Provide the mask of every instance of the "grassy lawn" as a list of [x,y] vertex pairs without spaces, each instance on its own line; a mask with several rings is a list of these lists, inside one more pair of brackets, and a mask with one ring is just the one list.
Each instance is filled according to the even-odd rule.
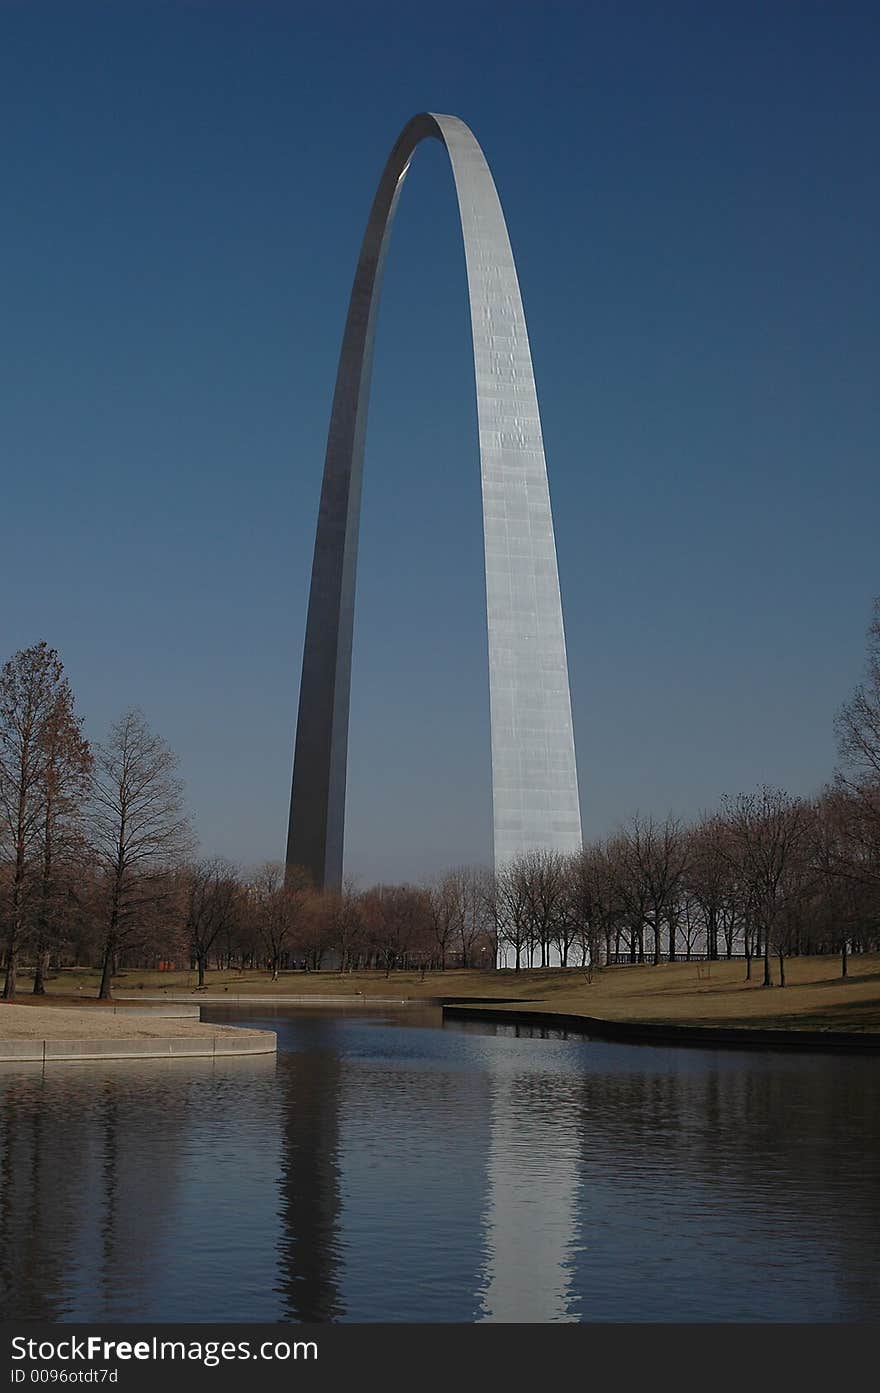
[[[392,972],[387,979],[384,973],[286,972],[274,984],[266,972],[209,972],[205,996],[244,995],[419,999],[471,1001],[530,1011],[552,1011],[625,1021],[724,1027],[880,1032],[880,954],[851,957],[849,978],[842,982],[838,957],[795,958],[786,961],[787,987],[761,987],[762,964],[754,963],[752,982],[746,982],[744,962],[688,963],[609,968],[595,974],[592,983],[577,969],[428,972]],[[195,990],[196,973],[129,970],[113,979],[115,995],[177,993]],[[97,996],[99,974],[71,969],[52,974],[40,1004],[84,1004]],[[18,1002],[26,1000],[31,981],[22,974]]]

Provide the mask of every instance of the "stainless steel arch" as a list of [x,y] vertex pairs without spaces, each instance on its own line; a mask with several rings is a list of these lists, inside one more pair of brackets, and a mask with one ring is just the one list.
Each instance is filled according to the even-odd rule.
[[541,428],[523,306],[504,217],[489,167],[471,130],[456,117],[423,113],[409,120],[392,149],[375,195],[355,275],[340,358],[328,438],[313,565],[299,703],[286,863],[306,867],[318,886],[339,887],[342,868],[351,660],[362,472],[375,329],[384,262],[396,206],[414,149],[425,138],[439,138],[449,154],[457,194],[466,260],[477,396],[484,530],[489,658],[494,850],[496,865],[533,846],[572,851],[582,842],[567,663],[555,545]]

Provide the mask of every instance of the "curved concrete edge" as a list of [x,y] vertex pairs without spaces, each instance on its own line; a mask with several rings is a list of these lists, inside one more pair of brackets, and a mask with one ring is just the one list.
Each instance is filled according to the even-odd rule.
[[391,998],[354,995],[323,996],[311,995],[291,996],[225,993],[221,995],[183,994],[157,998],[142,998],[151,1001],[186,1002],[197,1001],[200,1006],[250,1005],[345,1006],[365,1007],[380,1006],[416,1006],[426,1004],[441,1005],[441,998]]
[[[163,1003],[161,998],[154,1001],[150,999],[141,1003],[139,998],[131,998],[132,1005],[100,1006],[87,999],[67,1002],[57,1008],[62,1010],[93,1011],[102,1015],[136,1016],[194,1020],[200,1020],[200,1007],[196,1004],[170,1002]],[[35,1009],[42,1009],[42,1003]],[[18,1001],[14,1004],[23,1004]]]
[[276,1053],[277,1037],[274,1031],[255,1031],[236,1039],[233,1035],[192,1037],[151,1037],[90,1040],[0,1040],[0,1062],[55,1062],[112,1059],[206,1058]]
[[786,1030],[743,1027],[707,1027],[619,1021],[572,1014],[491,1009],[443,1004],[443,1019],[461,1019],[571,1031],[587,1036],[645,1044],[671,1044],[684,1047],[780,1050],[825,1050],[851,1053],[880,1051],[880,1034],[864,1034],[824,1031]]
[[134,998],[130,1004],[107,1007],[93,1007],[84,1002],[71,1005],[63,1009],[80,1010],[95,1010],[105,1014],[121,1016],[132,1016],[196,1020],[200,1019],[200,1009],[198,1005],[185,1003],[139,1002]]
[[173,1003],[163,1004],[158,1002],[111,1007],[113,1015],[199,1020],[200,1016],[200,1009],[198,1005],[178,1004]]

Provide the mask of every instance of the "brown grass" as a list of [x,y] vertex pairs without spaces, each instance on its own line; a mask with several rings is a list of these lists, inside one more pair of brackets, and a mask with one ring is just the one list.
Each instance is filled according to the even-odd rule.
[[[203,1038],[239,1036],[238,1027],[229,1027],[173,1018],[153,1018],[145,1016],[118,1015],[81,1009],[48,1009],[27,1010],[18,1004],[1,1003],[0,1008],[0,1040],[89,1040],[192,1037]],[[260,1033],[248,1029],[245,1033],[250,1036]]]
[[[752,981],[746,982],[744,962],[687,963],[609,968],[595,974],[591,985],[578,969],[428,972],[359,973],[283,973],[275,984],[265,972],[209,972],[204,996],[350,997],[366,1001],[376,997],[469,1001],[521,1010],[578,1014],[623,1021],[715,1027],[880,1032],[880,954],[851,957],[849,979],[842,981],[838,957],[808,957],[786,960],[787,987],[762,987],[762,964],[754,963]],[[196,974],[130,970],[114,979],[115,994],[170,994],[194,991]],[[97,994],[97,973],[59,972],[47,984],[48,1000],[66,998],[65,1005],[80,1004]]]

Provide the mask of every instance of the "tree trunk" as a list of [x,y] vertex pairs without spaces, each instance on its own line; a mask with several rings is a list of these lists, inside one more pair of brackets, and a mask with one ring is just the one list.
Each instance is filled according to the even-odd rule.
[[111,999],[111,987],[112,953],[111,941],[108,940],[103,957],[101,982],[99,992],[99,1000],[107,1000]]
[[49,950],[44,948],[40,947],[37,952],[33,989],[33,994],[38,995],[45,995],[45,986],[44,981],[49,962]]
[[205,981],[205,960],[200,954],[197,958],[198,982],[198,987],[200,988],[204,987]]
[[10,925],[7,940],[7,964],[3,995],[3,1000],[11,1000],[15,994],[17,971],[17,953],[21,937],[23,922],[23,904],[24,860],[23,855],[17,855],[12,892],[12,909]]
[[15,995],[17,970],[16,967],[16,958],[14,946],[10,946],[7,956],[6,974],[2,996],[2,1000],[13,1000]]
[[848,975],[847,942],[845,935],[841,944],[841,978],[846,979]]
[[784,954],[782,950],[778,950],[777,954],[779,966],[779,974],[780,978],[779,985],[784,988],[786,984],[785,981]]
[[763,967],[764,969],[762,985],[766,987],[772,986],[772,979],[770,967],[770,954],[769,933],[765,932],[764,937]]
[[102,967],[102,976],[99,993],[99,1000],[111,999],[111,981],[120,917],[121,889],[123,884],[124,864],[121,849],[117,858],[114,876],[109,924]]

